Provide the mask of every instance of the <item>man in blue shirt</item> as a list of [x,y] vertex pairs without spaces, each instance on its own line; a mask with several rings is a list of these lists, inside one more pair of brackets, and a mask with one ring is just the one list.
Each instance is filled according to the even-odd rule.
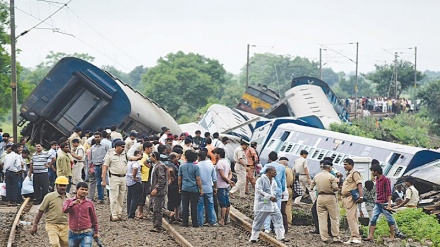
[[188,227],[189,225],[188,219],[189,215],[189,204],[191,201],[191,218],[193,227],[198,227],[197,212],[197,207],[199,196],[203,195],[202,182],[200,176],[200,170],[198,166],[194,164],[197,158],[197,154],[191,150],[187,150],[184,155],[185,155],[187,162],[180,166],[178,176],[178,180],[179,192],[181,193],[182,209],[182,214],[183,218],[182,227]]
[[202,228],[204,221],[204,214],[206,209],[207,222],[212,226],[217,226],[217,219],[216,214],[214,208],[214,193],[217,193],[217,178],[214,166],[209,158],[207,159],[207,151],[200,151],[198,154],[198,159],[199,161],[198,166],[200,170],[200,177],[202,182],[202,186],[204,194],[199,197],[198,204],[198,225]]
[[[279,209],[281,210],[281,202],[283,191],[285,190],[286,182],[286,174],[284,165],[282,165],[276,162],[278,158],[277,153],[273,151],[269,153],[268,157],[269,163],[264,166],[260,173],[261,174],[265,174],[268,166],[271,166],[275,168],[277,175],[275,176],[275,180],[277,184],[276,195],[276,199],[277,199],[276,203]],[[264,225],[265,231],[266,233],[270,233],[270,221],[271,217],[268,217],[265,222]]]

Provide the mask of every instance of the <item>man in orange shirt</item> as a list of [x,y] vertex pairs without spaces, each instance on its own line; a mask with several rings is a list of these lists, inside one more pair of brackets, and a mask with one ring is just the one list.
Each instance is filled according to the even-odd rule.
[[212,140],[211,138],[207,138],[206,140],[206,144],[205,148],[208,150],[207,153],[209,155],[211,162],[215,165],[217,162],[217,160],[213,152],[213,151],[215,148],[212,144]]
[[246,150],[245,152],[247,161],[246,172],[246,178],[245,193],[248,194],[249,194],[248,183],[250,183],[255,191],[255,179],[254,175],[255,171],[255,164],[256,166],[258,160],[258,156],[254,148],[253,148],[249,146]]

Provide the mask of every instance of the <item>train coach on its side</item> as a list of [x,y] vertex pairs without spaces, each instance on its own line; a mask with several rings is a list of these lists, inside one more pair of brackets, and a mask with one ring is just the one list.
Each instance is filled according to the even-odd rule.
[[19,126],[25,125],[26,121],[30,123],[20,132],[24,136],[28,136],[32,142],[39,142],[47,145],[53,140],[57,140],[61,137],[70,135],[70,131],[76,126],[80,126],[84,129],[94,130],[100,127],[116,125],[119,130],[127,132],[134,129],[145,134],[160,132],[162,126],[167,126],[174,133],[181,133],[180,128],[176,121],[162,108],[150,99],[144,96],[108,73],[87,62],[77,58],[67,57],[60,60],[37,86],[28,97],[22,105]]

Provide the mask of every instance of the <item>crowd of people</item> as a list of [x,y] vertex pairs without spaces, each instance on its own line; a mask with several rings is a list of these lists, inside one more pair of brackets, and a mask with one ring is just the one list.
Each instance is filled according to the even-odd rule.
[[[339,199],[345,209],[351,236],[344,244],[361,244],[358,222],[358,214],[365,215],[359,206],[364,203],[370,222],[369,236],[366,241],[372,240],[378,216],[384,214],[390,226],[391,238],[400,233],[390,211],[405,207],[416,207],[419,196],[411,177],[406,180],[406,196],[399,188],[392,196],[390,180],[382,175],[382,169],[374,159],[371,168],[375,181],[366,181],[364,185],[352,159],[344,159],[345,179],[333,168],[332,159],[326,156],[321,162],[322,171],[312,178],[307,163],[308,151],[302,150],[298,159],[292,162],[272,151],[268,156],[268,164],[260,164],[256,143],[241,141],[230,156],[227,146],[230,140],[215,133],[211,135],[208,131],[201,137],[201,131],[196,131],[194,136],[184,133],[175,136],[167,127],[162,127],[162,134],[147,136],[131,131],[126,138],[112,126],[92,132],[76,126],[70,137],[64,137],[50,143],[51,147],[47,152],[39,142],[29,148],[26,143],[13,143],[8,133],[4,133],[0,144],[2,176],[6,184],[6,194],[1,200],[14,207],[22,202],[24,197],[31,197],[34,204],[39,206],[31,233],[36,234],[38,224],[44,213],[46,220],[46,228],[51,246],[91,246],[93,239],[99,241],[99,232],[94,203],[110,205],[109,221],[116,222],[127,218],[138,220],[151,218],[153,225],[151,232],[162,232],[162,218],[166,217],[171,223],[180,224],[184,227],[226,226],[230,221],[229,217],[231,197],[245,198],[252,190],[255,194],[254,203],[254,218],[250,242],[257,242],[261,229],[268,233],[274,232],[278,240],[288,242],[285,236],[293,222],[291,203],[309,197],[314,203],[312,210],[315,228],[311,233],[318,233],[324,242],[342,242],[339,230]],[[126,214],[122,211],[126,200]],[[30,148],[36,151],[30,157]]]
[[[371,112],[392,113],[398,114],[403,113],[409,112],[409,113],[418,111],[420,103],[418,100],[412,102],[410,99],[402,98],[397,99],[388,97],[359,97],[357,101],[357,113],[364,117],[370,116]],[[348,97],[341,100],[346,109],[353,114],[355,111],[355,97]]]

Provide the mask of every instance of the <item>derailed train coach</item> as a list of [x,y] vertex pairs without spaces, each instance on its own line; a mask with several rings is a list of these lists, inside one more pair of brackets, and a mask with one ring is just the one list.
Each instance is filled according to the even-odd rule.
[[29,123],[22,129],[21,134],[30,138],[31,142],[38,142],[47,146],[50,141],[57,140],[63,136],[69,136],[74,126],[80,126],[84,129],[95,130],[101,127],[116,125],[119,131],[127,132],[134,130],[144,134],[160,133],[162,125],[170,128],[173,133],[181,133],[180,128],[176,121],[161,107],[156,103],[135,90],[110,74],[87,62],[77,58],[67,57],[62,59],[53,67],[45,78],[41,81],[24,102],[21,107],[19,126]]

